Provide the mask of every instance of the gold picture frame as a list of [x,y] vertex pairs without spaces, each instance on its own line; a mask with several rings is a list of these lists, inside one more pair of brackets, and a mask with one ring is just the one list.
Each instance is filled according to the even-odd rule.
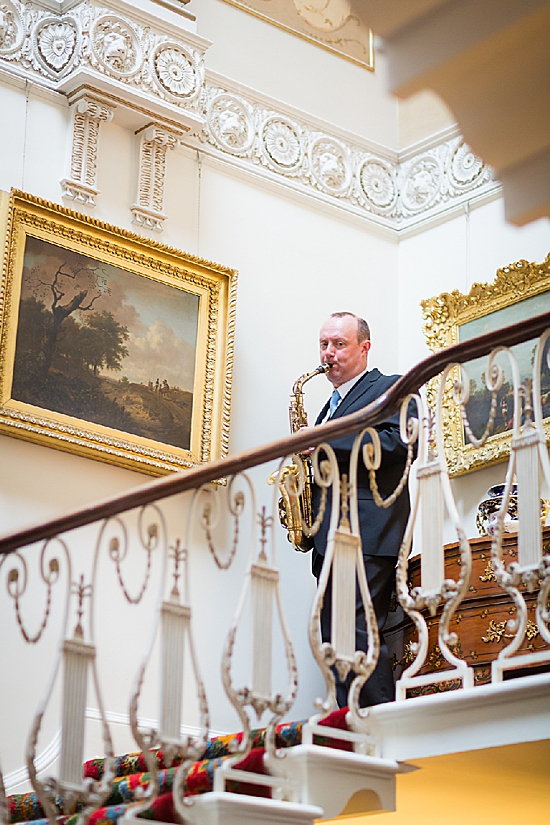
[[0,194],[0,219],[6,233],[1,285],[0,336],[0,433],[154,475],[184,470],[228,454],[237,282],[237,272],[17,190]]
[[336,55],[369,71],[374,71],[374,45],[373,32],[353,13],[344,22],[339,19],[343,10],[349,10],[346,4],[335,0],[329,0],[319,11],[303,0],[297,0],[293,3],[286,0],[225,0],[225,2],[237,8]]
[[[474,283],[467,296],[457,290],[421,301],[424,321],[423,329],[429,348],[434,352],[477,336],[512,324],[550,310],[550,254],[541,264],[532,263],[522,260],[499,269],[493,283]],[[452,400],[452,383],[460,378],[458,367],[450,377],[445,388],[442,414],[445,451],[451,477],[458,476],[507,460],[510,453],[512,405],[509,400],[510,386],[506,384],[511,372],[504,357],[500,362],[505,372],[505,383],[499,392],[494,432],[482,447],[476,447],[466,438],[459,408]],[[466,368],[471,384],[470,400],[466,409],[475,434],[479,437],[487,420],[490,394],[482,385],[483,367],[487,362],[486,358],[466,363]],[[528,375],[534,342],[527,342],[512,348],[518,360],[522,380]],[[428,404],[434,409],[440,380],[435,378],[427,387]],[[543,408],[546,439],[550,443],[550,405],[545,401]],[[546,388],[543,381],[543,394],[550,386]],[[476,415],[479,427],[476,433]]]

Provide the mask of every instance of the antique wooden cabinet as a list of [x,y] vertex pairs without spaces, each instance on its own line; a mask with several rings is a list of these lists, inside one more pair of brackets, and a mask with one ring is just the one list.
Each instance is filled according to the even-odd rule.
[[[509,620],[514,618],[516,609],[511,598],[496,582],[490,556],[491,537],[484,536],[470,540],[472,552],[472,569],[469,592],[452,619],[451,629],[457,633],[458,641],[453,650],[459,657],[464,659],[473,667],[475,684],[484,684],[491,680],[491,663],[513,636],[507,625]],[[394,619],[385,633],[393,659],[397,678],[414,657],[410,647],[417,639],[416,629],[407,615],[400,612]],[[420,673],[438,672],[449,667],[437,645],[440,610],[432,618],[427,610],[424,614],[429,628],[429,653],[427,661]],[[536,624],[535,615],[537,592],[529,593],[525,590],[524,594],[528,610],[528,624],[526,638],[518,654],[544,649],[548,646],[541,637]],[[458,542],[445,546],[445,571],[449,578],[458,578],[459,555]],[[503,542],[504,558],[510,562],[517,557],[517,533],[505,534]],[[409,579],[411,587],[420,585],[420,555],[410,560],[409,569]],[[451,689],[456,686],[449,681],[411,691],[411,695]],[[543,531],[543,547],[545,553],[550,553],[550,526]],[[517,669],[506,674],[506,678],[525,674],[526,670]],[[528,671],[550,670],[550,666],[544,666]]]

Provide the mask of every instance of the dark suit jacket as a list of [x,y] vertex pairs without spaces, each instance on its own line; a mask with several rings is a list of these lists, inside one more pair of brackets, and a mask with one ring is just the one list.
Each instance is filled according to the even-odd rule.
[[[374,502],[368,479],[368,473],[360,455],[358,465],[358,513],[364,555],[397,557],[410,511],[409,493],[407,486],[393,505],[386,509],[379,508]],[[380,494],[385,498],[389,496],[398,484],[405,466],[407,450],[399,435],[399,415],[395,416],[375,427],[379,433],[383,452],[381,465],[376,475]],[[356,412],[374,401],[398,380],[399,375],[387,376],[375,368],[364,375],[343,399],[331,420]],[[337,457],[340,472],[349,474],[349,459],[355,436],[351,435],[329,442]],[[330,520],[330,496],[322,525],[314,538],[314,548],[319,555],[324,555]],[[313,491],[313,511],[317,512],[320,499],[320,489],[314,484]],[[328,400],[317,419],[316,424],[321,424],[330,406]]]

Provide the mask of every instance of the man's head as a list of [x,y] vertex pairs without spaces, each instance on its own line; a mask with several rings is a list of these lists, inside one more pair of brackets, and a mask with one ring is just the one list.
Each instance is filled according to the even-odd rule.
[[370,337],[370,331],[367,322],[348,312],[333,313],[323,325],[320,332],[320,353],[321,363],[332,365],[327,376],[335,389],[358,375],[366,368],[368,352],[371,346]]

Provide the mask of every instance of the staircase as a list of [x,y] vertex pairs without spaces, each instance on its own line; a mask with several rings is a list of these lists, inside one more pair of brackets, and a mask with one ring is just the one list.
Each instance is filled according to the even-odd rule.
[[[353,742],[335,738],[340,730],[342,736],[350,732],[346,720],[348,708],[335,711],[318,722],[318,728],[326,729],[327,735],[313,731],[306,721],[279,724],[276,729],[276,746],[279,752],[299,748],[308,737],[311,741],[310,748],[319,755],[322,750],[333,749],[350,754],[347,761],[363,771],[345,788],[332,787],[333,803],[330,807],[329,815],[345,812],[346,797],[361,791],[368,791],[372,810],[393,810],[395,801],[394,780],[398,767],[396,763],[389,772],[390,786],[382,787],[379,779],[373,778],[372,758],[353,754]],[[274,786],[260,784],[262,775],[269,782],[264,760],[266,728],[251,731],[250,751],[244,759],[235,761],[235,751],[242,742],[243,733],[211,737],[200,759],[187,768],[184,784],[184,796],[191,802],[197,795],[210,794],[214,791],[216,771],[230,760],[234,761],[233,770],[251,775],[252,781],[229,779],[226,784],[226,791],[232,794],[263,799],[272,799]],[[109,795],[101,807],[93,812],[88,821],[90,825],[116,825],[121,819],[124,823],[133,817],[132,812],[139,807],[144,793],[148,790],[151,779],[143,753],[135,752],[116,757],[115,774]],[[168,823],[180,822],[174,805],[173,790],[176,773],[183,760],[177,756],[169,763],[160,748],[151,752],[154,756],[157,772],[158,794],[147,807],[137,813],[137,818]],[[13,825],[47,825],[49,821],[35,792],[8,795],[9,821]],[[83,780],[98,782],[103,778],[106,768],[106,759],[98,758],[83,763]],[[57,815],[55,821],[58,825],[77,825],[82,806],[70,813],[64,813],[62,798],[56,797],[55,804]],[[314,805],[316,814],[324,818],[322,809]],[[369,811],[369,805],[364,805],[364,812]],[[313,797],[318,789],[312,788]]]

